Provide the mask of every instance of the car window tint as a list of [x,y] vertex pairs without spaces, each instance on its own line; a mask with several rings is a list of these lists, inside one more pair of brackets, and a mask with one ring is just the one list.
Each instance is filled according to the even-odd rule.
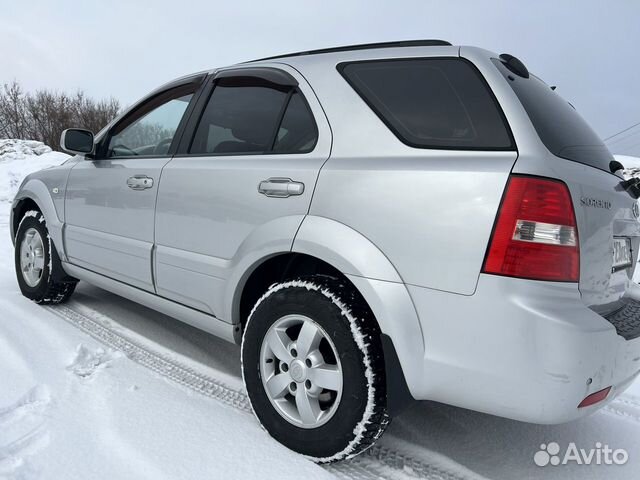
[[288,96],[288,90],[264,85],[240,86],[217,84],[200,119],[189,153],[200,154],[252,154],[271,151],[274,137]]
[[315,145],[317,140],[317,129],[315,121],[312,114],[307,105],[305,100],[299,92],[294,92],[290,99],[279,129],[273,150],[274,153],[303,153],[311,151]]
[[609,164],[614,158],[597,134],[592,129],[571,104],[564,99],[546,83],[531,73],[528,78],[512,74],[500,59],[492,59],[515,93],[526,111],[538,135],[550,152],[557,156],[610,172]]
[[167,154],[179,124],[193,95],[192,93],[168,100],[132,122],[110,138],[107,153],[107,157],[152,156],[163,156]]
[[413,147],[429,148],[505,150],[514,148],[512,138],[503,115],[487,84],[476,69],[467,61],[450,58],[368,61],[340,65],[339,69],[350,84],[400,140]]

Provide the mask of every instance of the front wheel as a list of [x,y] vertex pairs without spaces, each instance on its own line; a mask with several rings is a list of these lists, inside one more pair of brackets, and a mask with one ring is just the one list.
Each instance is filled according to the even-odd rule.
[[[40,304],[56,304],[64,302],[70,297],[74,290],[77,282],[64,274],[60,261],[48,233],[44,217],[41,212],[33,210],[27,212],[21,221],[16,234],[15,249],[15,265],[17,280],[21,291],[24,296]],[[64,281],[56,279],[67,277]]]
[[318,276],[273,285],[258,302],[250,315],[244,332],[242,346],[242,366],[244,380],[254,412],[265,429],[277,440],[289,448],[322,463],[349,458],[367,449],[383,432],[389,422],[386,405],[386,386],[380,337],[376,322],[369,310],[353,289],[336,279]]

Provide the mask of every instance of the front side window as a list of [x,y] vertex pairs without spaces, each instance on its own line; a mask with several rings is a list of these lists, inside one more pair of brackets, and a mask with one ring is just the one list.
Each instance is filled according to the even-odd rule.
[[203,112],[188,153],[217,155],[240,154],[292,153],[303,153],[311,151],[316,143],[317,131],[314,119],[303,97],[298,91],[287,86],[275,85],[257,78],[247,79],[222,78],[216,85]]
[[339,71],[362,98],[403,143],[419,148],[472,149],[477,150],[511,150],[515,148],[510,131],[495,98],[479,72],[469,62],[455,58],[431,58],[427,59],[378,60],[343,64],[338,66]]
[[168,152],[179,125],[194,93],[186,93],[182,89],[174,93],[142,106],[139,111],[132,113],[132,119],[124,124],[116,127],[109,140],[107,151],[107,157],[131,157],[166,156]]

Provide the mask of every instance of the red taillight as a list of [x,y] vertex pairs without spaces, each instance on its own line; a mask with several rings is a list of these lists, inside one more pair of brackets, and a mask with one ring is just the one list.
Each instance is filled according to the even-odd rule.
[[612,387],[608,387],[603,389],[588,396],[578,405],[578,408],[582,408],[593,405],[602,401],[606,399]]
[[572,202],[567,186],[561,181],[524,176],[511,175],[500,209],[482,272],[501,275],[540,280],[575,282],[579,281],[579,248],[577,226]]

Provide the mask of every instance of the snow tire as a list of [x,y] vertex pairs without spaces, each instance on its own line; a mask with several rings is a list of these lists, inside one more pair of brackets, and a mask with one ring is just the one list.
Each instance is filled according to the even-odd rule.
[[[36,303],[52,305],[66,302],[75,290],[77,280],[67,276],[63,269],[55,247],[49,235],[44,217],[40,211],[30,209],[23,217],[17,230],[15,242],[15,262],[16,276],[22,294]],[[41,237],[43,246],[44,264],[41,276],[37,284],[32,287],[27,283],[21,270],[21,247],[25,234],[31,229],[35,229]]]
[[[242,341],[242,365],[243,377],[255,415],[270,435],[281,443],[319,463],[328,463],[353,457],[369,448],[383,433],[390,421],[388,413],[384,362],[379,328],[371,311],[357,291],[345,281],[326,276],[310,276],[275,284],[258,300],[248,318]],[[332,417],[325,423],[315,428],[301,428],[284,419],[272,404],[261,379],[260,354],[264,337],[275,322],[288,315],[303,315],[313,320],[327,333],[337,350],[343,374],[343,388],[340,401]]]

